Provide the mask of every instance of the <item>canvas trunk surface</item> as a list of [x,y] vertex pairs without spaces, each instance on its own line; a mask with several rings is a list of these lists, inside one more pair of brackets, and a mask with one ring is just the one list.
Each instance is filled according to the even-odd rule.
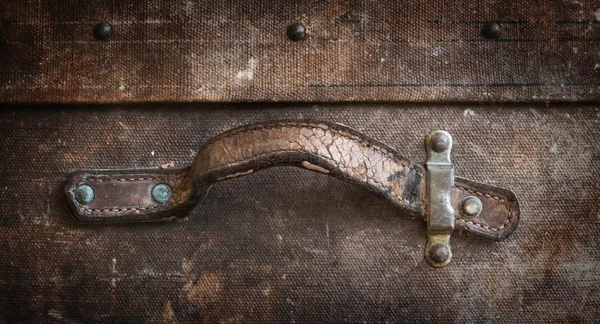
[[[441,1],[352,0],[346,1],[150,1],[4,0],[0,6],[0,323],[161,323],[520,322],[594,323],[600,316],[600,1]],[[514,191],[520,206],[519,227],[502,242],[456,230],[451,238],[453,260],[446,267],[434,269],[423,259],[428,230],[420,199],[412,212],[390,204],[372,192],[327,175],[317,165],[287,166],[253,172],[215,184],[186,218],[179,221],[102,225],[81,224],[74,219],[65,190],[74,170],[151,169],[166,173],[190,166],[205,143],[218,134],[245,125],[279,120],[314,120],[343,124],[395,149],[407,159],[422,165],[427,159],[425,139],[430,130],[446,130],[453,136],[452,160],[456,176]],[[292,42],[286,28],[292,24],[304,25],[306,39]],[[99,21],[111,24],[111,35],[100,41],[93,30]],[[492,22],[499,23],[499,35],[488,37],[481,31]],[[226,147],[212,151],[227,157]]]
[[[547,321],[570,322],[594,322],[600,314],[599,188],[600,157],[600,113],[597,107],[494,106],[316,105],[220,105],[99,106],[9,107],[0,118],[1,150],[0,163],[1,196],[0,318],[5,322],[309,322],[384,322]],[[454,135],[454,160],[457,176],[512,189],[521,201],[521,224],[515,233],[501,243],[458,232],[452,238],[454,258],[446,268],[434,269],[423,260],[426,223],[356,187],[327,175],[291,167],[273,168],[215,185],[184,222],[149,223],[95,226],[76,223],[64,206],[63,188],[68,174],[79,169],[176,168],[190,165],[202,144],[214,135],[243,124],[281,119],[318,119],[345,124],[394,147],[417,164],[425,162],[424,137],[430,129],[445,129]]]

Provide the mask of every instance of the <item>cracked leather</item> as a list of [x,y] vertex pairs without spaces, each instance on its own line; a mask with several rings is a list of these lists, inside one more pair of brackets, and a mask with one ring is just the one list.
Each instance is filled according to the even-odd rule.
[[[201,199],[210,187],[217,182],[253,173],[269,167],[281,165],[293,165],[336,177],[358,186],[402,209],[408,214],[421,216],[426,219],[426,173],[423,166],[407,160],[394,149],[342,125],[319,122],[282,121],[257,124],[230,130],[209,140],[200,150],[192,166],[181,170],[103,171],[83,171],[72,173],[66,187],[67,203],[76,219],[82,222],[126,222],[159,220],[185,216]],[[456,212],[455,228],[467,231],[498,240],[505,238],[515,230],[519,216],[518,200],[511,191],[456,177],[451,193],[452,205]],[[466,196],[477,196],[483,204],[482,212],[477,217],[469,218],[460,213],[460,204]],[[151,190],[158,183],[168,183],[173,189],[173,197],[163,206],[152,199]],[[94,188],[95,198],[89,205],[81,205],[74,198],[74,188],[85,183]]]

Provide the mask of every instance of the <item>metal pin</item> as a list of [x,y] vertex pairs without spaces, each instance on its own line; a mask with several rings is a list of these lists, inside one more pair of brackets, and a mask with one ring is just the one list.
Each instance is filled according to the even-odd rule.
[[500,27],[498,23],[494,22],[487,22],[483,25],[482,30],[482,36],[488,39],[495,39],[499,38],[500,32]]
[[482,209],[482,203],[479,198],[472,196],[470,196],[465,198],[461,204],[461,213],[466,216],[469,217],[475,217],[479,215],[481,213]]
[[172,190],[170,186],[166,184],[158,184],[153,187],[152,192],[152,196],[154,200],[161,204],[165,204],[168,202],[172,195]]
[[93,31],[94,37],[99,40],[105,40],[110,37],[111,33],[112,33],[112,29],[111,25],[105,22],[99,22],[94,26]]
[[445,151],[448,149],[450,140],[446,134],[441,132],[439,132],[430,137],[430,142],[431,148],[436,152],[440,153]]
[[441,264],[447,261],[450,256],[450,252],[447,246],[440,243],[437,243],[432,246],[430,250],[429,255],[432,261],[433,261],[437,264]]
[[295,41],[300,41],[305,39],[306,37],[306,30],[304,26],[300,23],[294,23],[296,24],[292,24],[287,27],[287,35],[290,40]]
[[82,184],[75,189],[74,194],[76,201],[83,205],[86,205],[90,203],[94,200],[94,190],[90,186],[86,184]]

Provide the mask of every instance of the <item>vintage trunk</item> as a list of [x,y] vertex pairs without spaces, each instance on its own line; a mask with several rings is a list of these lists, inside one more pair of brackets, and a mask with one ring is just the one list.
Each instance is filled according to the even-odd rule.
[[[1,1],[0,7],[0,323],[106,323],[421,322],[598,322],[600,311],[600,1],[405,1],[198,1],[92,1]],[[446,231],[434,226],[447,205],[455,210],[450,222],[451,262],[434,268],[427,239]],[[438,194],[435,156],[450,151],[456,177],[448,192]],[[451,148],[436,149],[430,131],[445,130],[452,136]],[[467,218],[464,197],[478,197],[480,214]],[[158,184],[168,185],[166,191],[155,191]]]

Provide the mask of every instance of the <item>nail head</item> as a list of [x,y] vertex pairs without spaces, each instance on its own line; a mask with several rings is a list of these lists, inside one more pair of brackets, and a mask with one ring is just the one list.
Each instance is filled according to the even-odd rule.
[[488,39],[495,39],[499,38],[500,32],[500,27],[498,23],[494,22],[487,22],[483,25],[482,30],[482,36]]
[[152,195],[154,199],[155,200],[159,203],[161,204],[165,204],[168,202],[172,195],[172,191],[171,187],[166,184],[158,184],[153,187],[152,191]]
[[306,37],[306,30],[304,26],[300,23],[296,23],[289,25],[287,28],[287,35],[290,40],[295,41],[300,41],[305,39]]
[[430,247],[430,254],[429,254],[432,261],[436,263],[443,263],[448,260],[450,253],[449,255],[449,250],[447,246],[440,243],[437,243]]
[[446,151],[449,147],[450,141],[447,135],[441,132],[434,134],[430,139],[430,144],[433,151],[440,153]]
[[76,201],[83,205],[86,205],[92,202],[94,198],[94,190],[89,185],[83,184],[82,184],[75,189],[74,194]]
[[470,217],[475,217],[479,215],[481,213],[482,209],[482,204],[479,198],[473,196],[469,196],[464,199],[461,205],[461,211],[465,216]]
[[110,37],[111,33],[112,33],[112,29],[111,25],[105,22],[99,22],[94,26],[93,31],[94,37],[99,40],[105,40]]

